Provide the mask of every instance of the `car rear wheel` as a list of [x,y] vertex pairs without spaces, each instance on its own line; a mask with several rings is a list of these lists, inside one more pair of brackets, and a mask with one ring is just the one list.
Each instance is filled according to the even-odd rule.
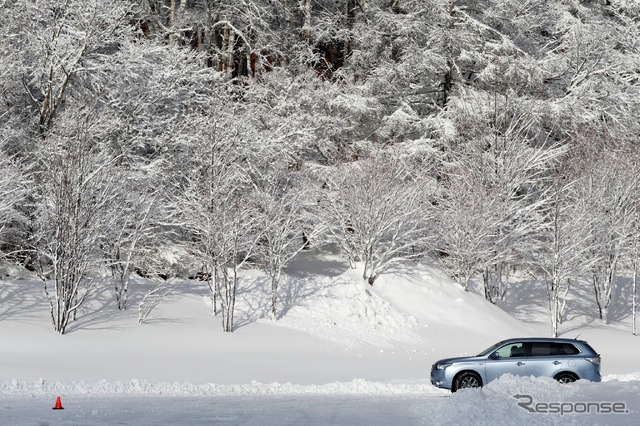
[[453,384],[452,391],[453,393],[459,389],[464,388],[477,388],[482,387],[482,381],[480,377],[477,373],[471,372],[463,372],[456,377]]
[[574,374],[570,373],[560,373],[554,377],[557,381],[563,384],[575,382],[578,379]]

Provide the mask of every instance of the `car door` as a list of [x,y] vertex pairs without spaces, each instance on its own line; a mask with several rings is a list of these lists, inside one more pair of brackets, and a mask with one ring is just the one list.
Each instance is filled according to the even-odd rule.
[[526,367],[527,375],[531,375],[537,377],[553,377],[563,368],[563,357],[556,342],[546,342],[542,341],[540,342],[531,342],[526,363]]
[[507,373],[517,376],[523,376],[527,374],[526,369],[525,343],[521,342],[511,342],[499,348],[487,357],[485,368],[485,372],[487,383]]

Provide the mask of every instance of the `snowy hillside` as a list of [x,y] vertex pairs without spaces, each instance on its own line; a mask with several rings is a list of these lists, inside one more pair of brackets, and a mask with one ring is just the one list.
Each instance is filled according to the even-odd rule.
[[[518,320],[473,292],[465,292],[434,265],[423,263],[392,271],[382,276],[374,288],[366,285],[357,272],[335,256],[306,254],[290,268],[281,288],[281,311],[275,323],[269,319],[269,289],[266,280],[257,272],[247,272],[239,291],[236,319],[238,327],[232,334],[222,332],[219,318],[212,317],[206,285],[198,281],[176,281],[174,292],[154,310],[144,324],[138,324],[137,303],[149,283],[140,279],[132,285],[130,309],[122,313],[115,308],[111,289],[105,289],[85,307],[66,335],[60,336],[51,329],[49,313],[41,285],[37,280],[8,280],[1,287],[0,330],[4,343],[0,349],[4,367],[0,378],[6,380],[85,381],[141,379],[154,383],[166,381],[226,384],[258,382],[289,382],[299,384],[320,384],[358,379],[412,383],[428,383],[430,365],[439,358],[478,352],[498,340],[515,336],[550,335],[544,316],[527,322],[520,311]],[[567,325],[568,335],[580,335],[604,354],[603,374],[640,372],[618,348],[640,345],[640,340],[614,325],[587,324],[583,327],[577,321]]]
[[[131,309],[122,313],[115,308],[110,289],[105,289],[86,307],[64,337],[51,330],[49,312],[38,280],[7,278],[0,287],[0,401],[19,406],[27,395],[38,400],[55,395],[75,396],[118,395],[210,396],[217,395],[284,395],[317,394],[448,396],[448,392],[433,388],[429,382],[430,365],[439,358],[474,353],[505,337],[549,335],[549,328],[542,317],[528,317],[521,311],[515,317],[452,282],[434,263],[413,264],[384,274],[373,288],[364,283],[359,273],[336,257],[306,253],[288,271],[281,289],[281,312],[274,324],[269,318],[269,289],[265,278],[255,271],[246,274],[239,292],[236,332],[222,333],[219,319],[211,316],[206,284],[196,281],[177,282],[175,292],[157,307],[143,325],[138,324],[137,302],[149,282],[140,279],[131,286]],[[637,390],[640,373],[637,358],[640,340],[616,324],[581,323],[579,318],[567,324],[568,334],[588,340],[603,355],[603,373],[610,388],[615,389],[619,380],[631,380]],[[507,388],[541,386],[564,396],[555,383],[526,380],[506,383]],[[478,397],[471,392],[461,392],[454,400],[473,408]],[[596,394],[603,384],[585,384],[575,388],[587,395]],[[499,382],[477,392],[502,395]],[[540,312],[534,304],[530,312]]]
[[3,284],[0,329],[5,342],[0,353],[11,369],[3,372],[2,379],[59,381],[80,380],[88,381],[141,379],[152,382],[171,381],[225,384],[280,381],[305,384],[359,379],[427,383],[430,365],[438,357],[477,351],[506,336],[537,334],[536,329],[511,317],[474,294],[466,293],[437,269],[419,264],[411,271],[396,271],[385,276],[373,288],[364,283],[358,272],[336,258],[308,255],[290,268],[281,291],[282,311],[275,324],[269,318],[269,284],[257,272],[245,274],[245,287],[240,286],[236,312],[237,330],[231,334],[221,332],[220,319],[212,317],[206,285],[198,281],[177,281],[174,293],[155,309],[144,324],[138,324],[137,299],[149,283],[140,280],[132,285],[130,309],[122,313],[115,308],[111,289],[105,289],[81,313],[66,335],[60,336],[51,329],[49,314],[41,283],[34,280],[7,281]]

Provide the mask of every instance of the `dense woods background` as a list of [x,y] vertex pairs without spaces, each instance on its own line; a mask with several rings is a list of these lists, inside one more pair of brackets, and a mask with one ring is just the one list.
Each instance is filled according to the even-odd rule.
[[[198,277],[209,285],[215,313],[220,308],[224,330],[232,331],[235,294],[243,267],[261,267],[271,280],[273,317],[277,315],[279,280],[284,267],[304,248],[337,247],[354,265],[359,262],[369,285],[391,264],[436,255],[462,286],[481,276],[486,298],[494,303],[509,296],[508,274],[521,270],[547,283],[551,324],[556,334],[571,286],[591,286],[600,317],[606,320],[614,291],[635,299],[640,256],[640,3],[635,0],[145,0],[17,0],[0,2],[0,196],[1,250],[7,258],[39,273],[49,300],[54,328],[62,333],[95,285],[113,285],[117,307],[126,310],[130,274],[159,278]],[[627,276],[632,289],[619,290],[615,277]]]

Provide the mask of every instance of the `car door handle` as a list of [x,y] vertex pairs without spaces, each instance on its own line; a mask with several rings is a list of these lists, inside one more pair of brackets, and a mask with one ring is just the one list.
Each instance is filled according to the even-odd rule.
[[557,361],[557,360],[553,362],[554,365],[558,365],[561,364],[561,361]]
[[518,366],[522,366],[526,364],[523,362],[517,362],[516,366],[517,365]]

